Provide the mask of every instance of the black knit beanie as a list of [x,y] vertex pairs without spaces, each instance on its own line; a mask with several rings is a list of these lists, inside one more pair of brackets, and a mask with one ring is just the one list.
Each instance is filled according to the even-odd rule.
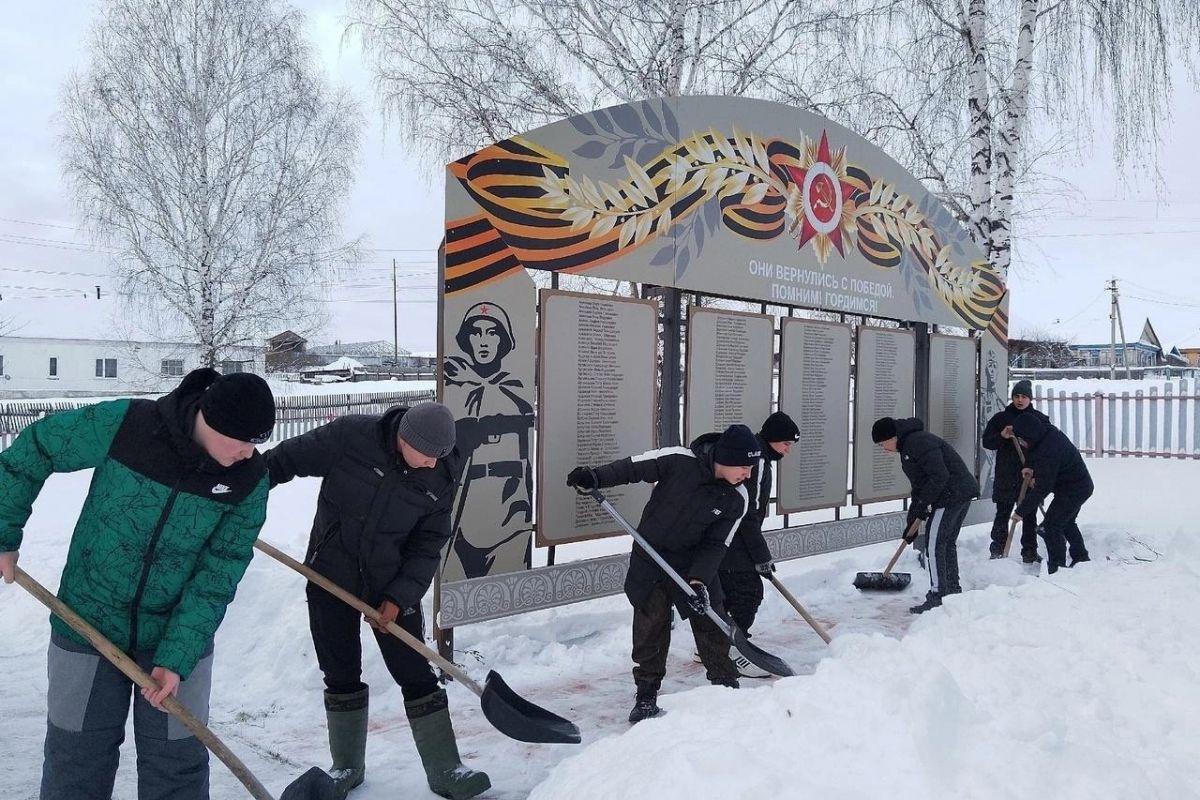
[[275,421],[275,403],[271,390],[264,379],[251,373],[234,373],[217,377],[200,398],[199,408],[207,424],[220,434],[239,441],[257,444],[265,443],[270,437]]
[[1011,393],[1013,397],[1020,395],[1031,398],[1033,397],[1031,382],[1030,380],[1024,379],[1016,382]]
[[879,419],[873,424],[871,434],[873,442],[877,444],[897,436],[897,430],[895,420],[890,417],[884,417]]
[[754,434],[748,426],[740,424],[730,425],[721,435],[714,446],[714,459],[716,463],[733,467],[754,466],[762,454],[758,441]]
[[771,414],[763,423],[760,434],[764,441],[771,442],[796,442],[799,438],[799,428],[789,415],[780,411]]

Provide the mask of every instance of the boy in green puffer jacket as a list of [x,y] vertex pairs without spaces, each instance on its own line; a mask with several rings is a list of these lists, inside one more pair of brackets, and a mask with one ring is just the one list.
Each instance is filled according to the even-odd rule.
[[[208,757],[205,747],[162,710],[161,701],[173,694],[203,722],[207,719],[213,636],[251,558],[253,544],[265,519],[268,484],[265,463],[253,446],[269,438],[275,415],[274,401],[266,381],[247,373],[222,376],[208,368],[191,372],[174,391],[157,400],[115,400],[55,414],[31,424],[0,457],[0,574],[10,583],[32,505],[50,474],[95,468],[89,491],[73,534],[58,596],[151,675],[160,687],[134,696],[134,729],[138,748],[139,800],[208,800]],[[47,740],[40,797],[44,800],[108,800],[112,794],[133,684],[58,618],[52,618],[49,667]]]

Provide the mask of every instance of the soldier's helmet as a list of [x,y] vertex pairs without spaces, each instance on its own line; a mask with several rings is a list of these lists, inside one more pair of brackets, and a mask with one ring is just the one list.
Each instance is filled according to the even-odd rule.
[[489,302],[480,302],[469,308],[465,314],[456,337],[456,341],[460,349],[465,353],[473,353],[469,338],[477,322],[482,320],[494,322],[500,338],[496,360],[494,361],[499,362],[514,348],[515,342],[510,321],[506,312],[498,306]]

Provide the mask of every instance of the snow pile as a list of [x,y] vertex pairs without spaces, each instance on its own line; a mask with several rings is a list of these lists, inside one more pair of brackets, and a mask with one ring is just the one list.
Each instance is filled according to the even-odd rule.
[[[1099,560],[1059,574],[993,586],[948,599],[943,611],[923,615],[899,641],[880,634],[837,634],[826,658],[808,675],[737,691],[704,688],[660,698],[667,714],[605,739],[560,764],[530,796],[534,800],[648,796],[656,799],[709,797],[914,798],[1169,798],[1196,797],[1200,780],[1200,733],[1193,721],[1200,704],[1200,628],[1193,619],[1200,597],[1200,543],[1191,531],[1156,529],[1140,538],[1120,529],[1084,530]],[[1004,562],[980,565],[987,570],[1012,566]]]
[[[1192,508],[1169,500],[1172,492],[1200,482],[1200,462],[1134,459],[1088,460],[1099,489],[1080,521],[1095,562],[1049,577],[1032,575],[1015,560],[987,561],[987,525],[965,529],[959,545],[964,592],[939,610],[915,619],[905,610],[923,596],[927,581],[909,550],[896,569],[913,573],[912,585],[902,594],[860,593],[850,586],[855,571],[880,569],[894,550],[888,543],[783,563],[780,578],[835,637],[827,648],[770,586],[754,630],[756,643],[788,660],[801,676],[784,680],[745,681],[738,692],[707,687],[686,625],[676,625],[660,702],[668,714],[631,728],[625,720],[635,694],[629,671],[630,608],[622,595],[457,629],[455,658],[477,681],[495,668],[522,697],[578,722],[584,747],[532,745],[508,740],[486,722],[475,697],[457,682],[446,687],[464,761],[493,778],[487,800],[642,797],[653,798],[996,800],[1035,797],[1137,800],[1195,798],[1200,781],[1200,733],[1192,718],[1200,707],[1200,629],[1192,618],[1200,597],[1200,550]],[[215,732],[275,794],[311,765],[329,766],[319,674],[310,642],[302,578],[262,555],[255,555],[217,638],[211,724]],[[46,710],[47,611],[15,586],[0,586],[0,696],[5,699],[5,742],[0,757],[5,799],[33,800],[38,793]],[[412,743],[401,698],[364,626],[364,681],[372,687],[366,782],[351,796],[356,800],[433,799]],[[91,474],[53,475],[34,509],[20,565],[53,590]],[[296,557],[304,552],[319,482],[299,479],[272,491],[264,538]],[[129,728],[114,799],[137,798],[133,734]],[[224,766],[212,759],[212,800],[241,800],[247,793]]]

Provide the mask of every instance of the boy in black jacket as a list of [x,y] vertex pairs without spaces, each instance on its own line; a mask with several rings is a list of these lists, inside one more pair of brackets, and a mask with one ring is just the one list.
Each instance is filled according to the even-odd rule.
[[[440,562],[440,554],[450,536],[450,512],[461,471],[454,416],[443,404],[428,402],[408,408],[394,407],[381,416],[347,415],[300,436],[285,441],[265,454],[272,488],[300,476],[319,476],[322,481],[305,564],[378,609],[385,622],[394,622],[421,640],[425,633],[421,604]],[[314,584],[306,586],[311,634],[326,687],[324,697],[334,775],[340,798],[364,781],[369,689],[362,681],[361,617],[355,609]],[[406,715],[432,792],[443,797],[465,800],[490,788],[489,776],[461,764],[445,693],[424,657],[371,620],[385,666],[402,691]]]
[[741,486],[762,454],[756,438],[748,427],[735,424],[719,435],[714,433],[699,437],[690,448],[667,447],[598,467],[576,467],[567,477],[567,485],[589,490],[643,481],[656,483],[638,525],[638,531],[674,571],[689,582],[697,595],[691,598],[681,591],[636,542],[632,549],[624,590],[634,609],[632,658],[635,663],[633,675],[637,689],[635,705],[628,718],[632,724],[660,713],[655,701],[664,675],[670,640],[672,604],[689,619],[710,683],[738,688],[738,673],[729,656],[728,637],[705,615],[709,606],[709,590],[728,545],[748,505],[746,489]]
[[926,560],[930,575],[931,587],[924,602],[909,609],[912,613],[919,614],[941,605],[943,595],[960,593],[956,542],[972,499],[979,495],[978,482],[954,449],[938,436],[923,430],[923,423],[917,418],[899,419],[885,417],[876,421],[872,428],[872,439],[887,452],[900,452],[902,468],[912,487],[911,501],[906,524],[906,541],[914,541],[917,535],[907,536],[908,527],[917,519],[926,520],[927,549]]
[[1023,502],[1015,510],[1015,516],[1023,520],[1031,516],[1047,495],[1054,493],[1054,499],[1046,510],[1043,525],[1048,557],[1048,572],[1052,574],[1065,565],[1068,545],[1073,567],[1077,563],[1091,560],[1076,521],[1082,506],[1094,491],[1094,485],[1079,451],[1060,430],[1032,415],[1021,415],[1013,426],[1014,433],[1026,449],[1027,470],[1033,479]]
[[[767,511],[773,487],[773,465],[788,455],[799,436],[799,428],[785,412],[775,412],[767,417],[757,437],[762,456],[756,463],[747,484],[749,506],[729,546],[718,572],[726,610],[732,620],[748,634],[764,596],[762,578],[775,571],[773,558],[761,530]],[[769,674],[751,663],[744,656],[738,655],[733,659],[740,675],[749,678],[767,678]]]
[[[1032,392],[1030,380],[1021,380],[1016,383],[1012,392],[1012,403],[989,419],[982,435],[983,448],[996,451],[996,457],[992,496],[997,509],[991,533],[990,555],[993,559],[1002,558],[1008,535],[1008,523],[1019,494],[1022,477],[1022,466],[1015,442],[1012,425],[1020,415],[1029,414],[1039,418],[1048,425],[1050,419],[1032,406]],[[1028,564],[1042,561],[1037,552],[1036,514],[1031,514],[1022,520],[1021,551],[1022,561]]]

